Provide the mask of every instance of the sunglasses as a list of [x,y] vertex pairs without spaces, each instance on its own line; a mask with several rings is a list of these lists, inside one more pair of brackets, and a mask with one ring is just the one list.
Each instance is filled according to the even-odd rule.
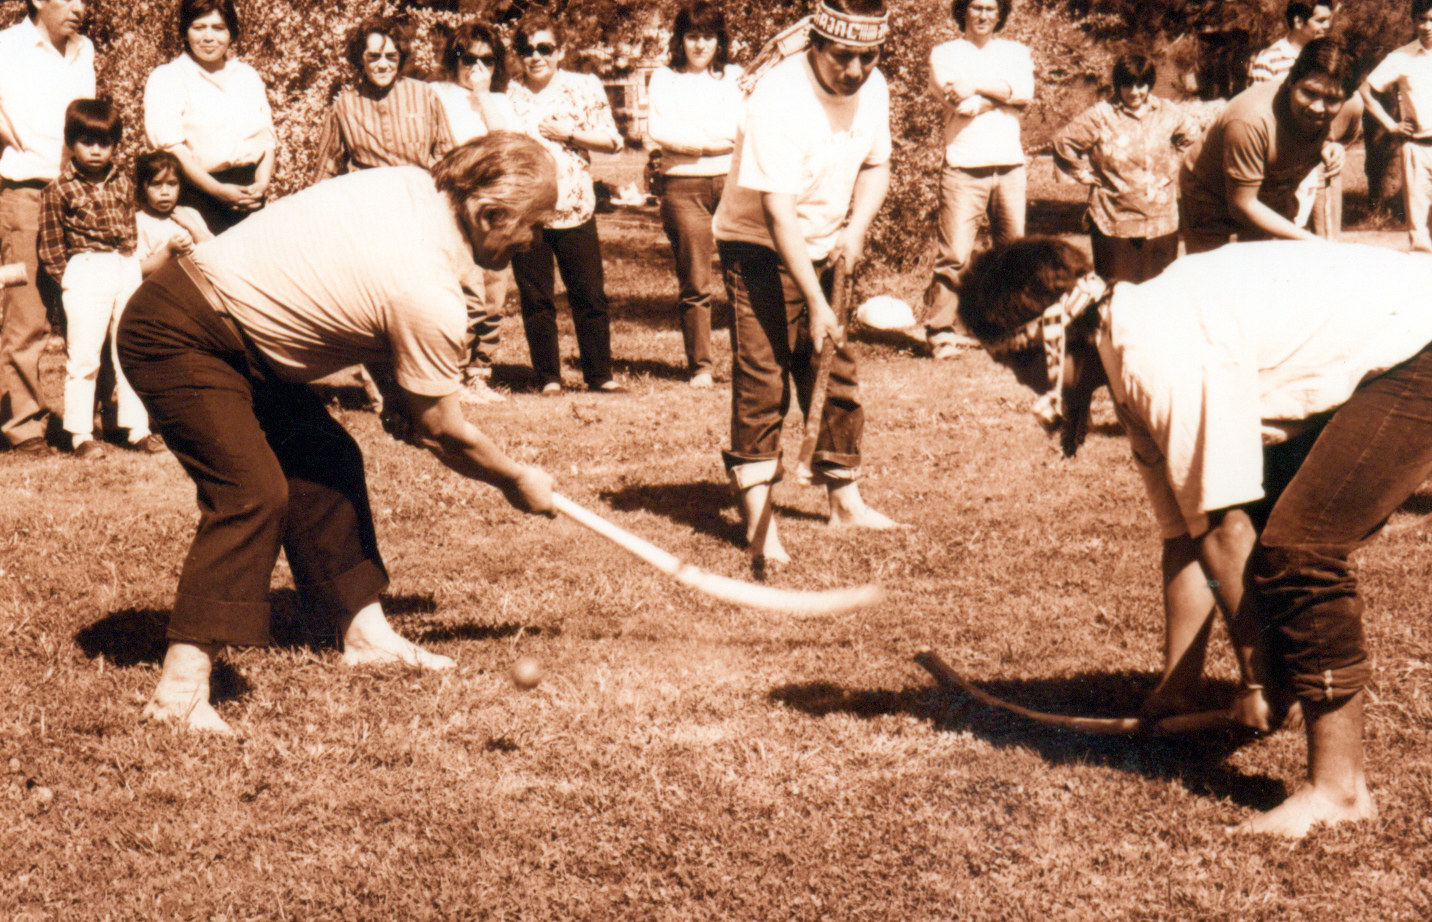
[[471,68],[480,63],[486,68],[490,70],[495,67],[496,59],[495,55],[490,54],[482,55],[476,55],[461,51],[458,55],[458,61],[462,66]]
[[543,57],[550,56],[557,50],[557,46],[553,44],[544,42],[531,45],[526,44],[515,46],[519,55],[524,58],[531,57],[534,53]]

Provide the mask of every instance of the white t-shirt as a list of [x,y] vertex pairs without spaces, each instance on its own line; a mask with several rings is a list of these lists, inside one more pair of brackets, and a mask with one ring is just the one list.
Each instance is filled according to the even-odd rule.
[[[160,218],[150,214],[141,207],[136,212],[137,237],[136,256],[141,262],[161,250],[165,250],[175,237],[181,235],[189,240],[191,245],[195,242],[190,232],[171,215]],[[176,206],[174,212],[183,212],[184,218],[201,227],[204,223],[202,216],[195,210],[186,206]]]
[[1024,164],[1024,155],[1020,138],[1019,107],[1010,105],[999,105],[974,117],[959,116],[955,106],[946,101],[944,87],[962,78],[975,82],[1002,81],[1012,87],[1011,103],[1028,103],[1034,94],[1033,64],[1027,46],[1011,40],[991,38],[982,49],[964,38],[936,45],[930,53],[930,91],[941,104],[944,116],[945,163],[953,167],[969,169]]
[[[449,128],[454,144],[460,144],[477,137],[485,136],[490,130],[469,89],[452,82],[435,82],[428,85],[438,97],[447,116]],[[499,108],[507,117],[506,126],[508,130],[518,130],[517,118],[506,95],[501,93],[487,93],[485,102]]]
[[1366,80],[1375,92],[1386,93],[1393,85],[1397,87],[1401,118],[1413,120],[1419,137],[1432,135],[1432,50],[1424,49],[1418,41],[1414,41],[1391,52],[1376,66]]
[[860,168],[887,163],[891,153],[888,88],[881,71],[875,70],[857,94],[848,97],[831,94],[819,84],[804,53],[783,60],[763,77],[747,100],[744,123],[725,190],[712,224],[716,239],[752,243],[774,249],[760,200],[760,192],[795,194],[797,215],[812,261],[826,257],[847,216]]
[[55,180],[59,175],[64,155],[64,131],[65,111],[71,100],[95,97],[95,49],[88,38],[78,35],[70,39],[62,53],[44,38],[29,18],[0,32],[0,110],[8,120],[24,149],[6,145],[0,155],[0,177],[14,181]]
[[230,58],[216,73],[205,70],[186,52],[153,70],[146,81],[144,96],[145,129],[149,145],[157,149],[172,149],[184,143],[195,156],[201,168],[210,173],[258,163],[276,142],[272,113],[262,78],[251,66]]
[[1263,498],[1263,446],[1280,442],[1302,430],[1310,418],[1342,406],[1360,385],[1412,357],[1432,340],[1432,257],[1360,245],[1294,241],[1239,243],[1178,260],[1155,279],[1139,285],[1118,284],[1102,321],[1099,348],[1117,408],[1164,536],[1201,535],[1209,529],[1207,513]]
[[743,99],[737,81],[743,72],[739,66],[727,64],[720,79],[707,71],[695,74],[675,71],[666,66],[653,72],[648,89],[648,135],[651,141],[662,149],[662,173],[671,176],[724,176],[729,172],[732,153],[701,157],[702,148],[734,143],[738,131]]
[[442,397],[458,390],[465,361],[467,314],[460,281],[476,269],[468,242],[448,201],[425,169],[407,166],[363,170],[324,181],[272,204],[194,251],[192,261],[212,285],[220,308],[232,316],[285,381],[308,382],[358,363],[391,364],[400,387],[419,396]]

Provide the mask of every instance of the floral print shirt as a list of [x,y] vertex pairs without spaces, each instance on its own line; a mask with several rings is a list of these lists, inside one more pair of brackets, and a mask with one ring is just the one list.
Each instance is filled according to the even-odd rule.
[[508,87],[508,95],[522,130],[545,146],[556,160],[558,193],[555,215],[549,226],[555,228],[568,228],[580,225],[594,217],[596,201],[588,151],[575,145],[547,139],[540,134],[539,126],[548,117],[571,120],[576,131],[601,131],[617,141],[620,137],[604,87],[596,76],[558,70],[546,87],[535,93],[517,81]]
[[1101,101],[1084,112],[1059,133],[1054,142],[1055,159],[1075,179],[1090,185],[1088,220],[1106,236],[1125,238],[1152,238],[1174,233],[1178,228],[1178,177],[1180,156],[1196,141],[1197,129],[1179,106],[1157,97],[1150,97],[1144,114],[1136,116],[1108,101]]

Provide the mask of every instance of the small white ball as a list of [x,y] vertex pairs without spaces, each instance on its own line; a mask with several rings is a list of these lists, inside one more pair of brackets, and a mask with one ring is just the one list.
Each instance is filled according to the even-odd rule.
[[510,673],[512,680],[517,687],[524,689],[531,689],[536,687],[541,679],[541,670],[537,661],[530,657],[521,657],[513,663]]

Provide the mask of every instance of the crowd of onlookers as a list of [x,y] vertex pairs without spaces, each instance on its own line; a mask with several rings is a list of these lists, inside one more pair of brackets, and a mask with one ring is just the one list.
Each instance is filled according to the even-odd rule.
[[[0,34],[0,243],[4,262],[24,264],[34,284],[8,289],[0,348],[0,430],[17,452],[50,452],[37,363],[51,325],[46,300],[62,302],[68,349],[62,424],[77,458],[102,458],[105,444],[94,435],[95,383],[118,316],[142,276],[265,206],[276,159],[274,119],[260,74],[231,53],[242,28],[233,0],[180,0],[177,13],[184,52],[151,72],[144,89],[143,126],[122,126],[116,108],[96,93],[94,46],[81,32],[84,0],[27,0],[29,17]],[[1155,64],[1143,54],[1124,54],[1113,67],[1112,94],[1064,127],[1052,145],[1058,166],[1090,189],[1087,225],[1097,270],[1107,278],[1140,281],[1156,275],[1178,255],[1241,239],[1335,234],[1340,223],[1343,150],[1358,132],[1363,104],[1401,145],[1412,247],[1432,251],[1426,218],[1432,197],[1432,131],[1421,112],[1432,111],[1432,1],[1411,0],[1418,40],[1391,53],[1355,94],[1350,59],[1327,35],[1335,12],[1329,2],[1294,0],[1287,7],[1288,34],[1251,61],[1252,88],[1236,98],[1203,136],[1177,105],[1154,96]],[[542,142],[558,164],[558,205],[533,249],[514,258],[512,268],[537,387],[544,396],[563,393],[554,282],[560,272],[574,322],[584,385],[598,393],[617,393],[590,152],[617,152],[623,143],[600,80],[563,69],[564,35],[558,23],[539,12],[526,15],[512,30],[510,52],[496,28],[476,20],[455,28],[443,47],[439,80],[409,78],[409,35],[393,19],[369,18],[353,29],[346,50],[355,78],[333,101],[322,127],[311,181],[369,167],[415,165],[429,169],[452,147],[496,129],[522,131]],[[956,321],[959,281],[971,258],[983,214],[998,245],[1024,235],[1026,177],[1019,118],[1035,92],[1030,49],[1000,36],[1013,0],[954,0],[951,11],[962,38],[937,45],[930,54],[929,87],[944,109],[934,274],[925,295],[925,331],[934,358],[950,358],[967,342]],[[670,65],[654,72],[649,87],[649,138],[660,155],[661,221],[676,256],[680,316],[689,382],[711,387],[712,222],[726,186],[749,83],[730,59],[730,40],[719,5],[701,0],[683,7],[673,22]],[[487,383],[508,274],[480,269],[465,285],[472,346],[464,399],[476,403],[503,399]],[[121,374],[117,375],[117,424],[138,449],[163,451]],[[130,170],[113,162],[124,131],[142,131],[145,151]],[[1381,103],[1394,93],[1394,113]]]

